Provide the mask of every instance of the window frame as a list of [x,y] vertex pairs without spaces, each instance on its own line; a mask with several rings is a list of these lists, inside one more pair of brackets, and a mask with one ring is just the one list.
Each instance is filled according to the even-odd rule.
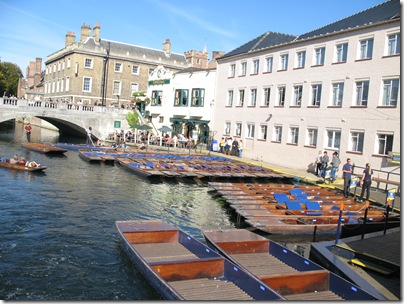
[[[341,140],[341,130],[333,129],[327,129],[325,133],[326,138],[325,142],[326,144],[326,148],[330,149],[339,150],[340,150]],[[329,136],[332,135],[331,137]]]
[[252,65],[252,69],[251,74],[254,75],[258,74],[259,72],[259,59],[253,59]]
[[317,147],[318,137],[318,128],[308,127],[306,130],[306,146],[313,147]]
[[[370,80],[361,80],[355,82],[355,97],[354,102],[355,102],[354,106],[358,106],[367,107],[368,103],[369,95]],[[366,97],[366,99],[363,98]]]
[[358,47],[359,53],[359,59],[361,60],[365,60],[372,59],[373,55],[374,38],[364,38],[366,39],[361,39],[359,42],[359,49]]
[[236,122],[235,125],[235,136],[241,137],[239,136],[241,136],[242,128],[242,123],[240,122]]
[[229,78],[233,78],[235,77],[236,69],[236,65],[234,64],[230,64],[229,69]]
[[296,52],[296,67],[297,69],[301,69],[305,67],[306,59],[306,50],[304,50]]
[[299,84],[293,86],[293,95],[292,106],[301,106],[302,104],[303,89],[303,85]]
[[225,121],[224,124],[224,135],[229,136],[230,136],[231,128],[231,122],[227,121]]
[[241,62],[240,75],[238,76],[246,76],[247,70],[247,63],[248,62],[245,61]]
[[345,63],[347,62],[348,50],[348,42],[342,42],[344,43],[339,43],[335,45],[335,53],[336,51],[335,58],[335,63]]
[[262,106],[268,107],[270,104],[271,87],[267,87],[263,88],[263,101],[261,105]]
[[239,107],[243,107],[244,105],[245,93],[245,89],[239,89],[239,95],[238,102],[237,106]]
[[162,106],[162,102],[163,92],[162,90],[153,90],[151,93],[151,106]]
[[392,33],[394,34],[389,34],[387,37],[387,56],[399,55],[401,52],[401,37],[400,33]]
[[349,138],[349,151],[357,153],[363,153],[364,149],[364,139],[365,133],[364,131],[360,131],[354,130],[356,131],[350,131]]
[[121,96],[122,82],[117,80],[114,80],[113,83],[113,89],[112,91],[114,96]]
[[[174,94],[174,106],[177,107],[187,107],[188,105],[189,90],[187,89],[175,89]],[[185,105],[184,102],[184,97],[185,99]],[[179,93],[177,96],[177,92]]]
[[259,130],[258,139],[262,141],[266,141],[267,140],[268,130],[268,125],[266,124],[260,124],[259,126]]
[[288,68],[288,60],[289,54],[287,53],[285,54],[281,54],[280,57],[280,64],[279,71],[286,71]]
[[[383,84],[382,88],[383,92],[382,99],[382,106],[391,107],[397,107],[399,95],[400,78],[391,78],[389,79],[383,79]],[[387,86],[386,82],[393,82]],[[395,96],[395,99],[390,98],[392,95]],[[397,82],[397,86],[394,86],[394,82]],[[387,94],[387,88],[389,88],[388,91],[389,91]],[[392,103],[391,102],[395,100],[396,101]]]
[[322,84],[320,83],[316,83],[311,85],[311,102],[310,106],[315,107],[320,107],[321,103],[322,88]]
[[321,46],[314,49],[314,54],[315,64],[313,65],[318,66],[323,66],[325,62],[325,52],[326,50],[325,46]]
[[[392,150],[394,141],[394,135],[390,133],[383,133],[379,132],[381,133],[377,133],[376,142],[376,154],[379,155],[388,156],[388,153],[393,151]],[[381,141],[383,141],[383,150],[381,153]],[[390,151],[388,150],[389,148],[390,150]]]
[[277,87],[277,104],[276,106],[280,107],[284,107],[285,105],[286,90],[286,86],[282,85]]
[[251,122],[247,122],[246,127],[246,138],[253,139],[254,139],[255,133],[255,123]]
[[233,105],[234,94],[234,90],[229,90],[227,91],[227,95],[226,106],[228,107],[232,107]]
[[248,106],[251,107],[256,107],[257,95],[257,88],[251,88],[250,91],[250,97]]
[[123,69],[123,64],[119,62],[116,62],[114,65],[114,72],[117,73],[122,73]]
[[[132,65],[132,69],[131,71],[132,75],[140,75],[140,66],[138,65]],[[134,71],[135,69],[136,67],[136,71]]]
[[204,105],[205,89],[203,88],[193,88],[191,92],[191,107],[203,107]]
[[[92,77],[85,76],[84,78],[83,76],[82,91],[82,92],[91,93],[92,91]],[[88,89],[85,88],[88,87]],[[88,80],[88,84],[87,82]]]
[[[342,106],[343,102],[344,93],[344,89],[345,85],[344,82],[336,82],[332,83],[332,91],[331,102],[331,106],[340,107]],[[341,88],[342,85],[342,90]]]
[[91,58],[84,58],[84,68],[87,69],[93,69],[93,59]]
[[281,143],[282,141],[282,136],[283,126],[281,125],[274,125],[273,127],[272,142]]
[[266,57],[265,60],[266,73],[272,73],[273,69],[273,56],[268,56],[270,57]]

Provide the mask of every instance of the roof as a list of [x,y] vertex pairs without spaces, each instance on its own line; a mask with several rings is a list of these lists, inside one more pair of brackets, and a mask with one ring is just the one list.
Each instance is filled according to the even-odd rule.
[[175,72],[175,74],[188,73],[199,72],[201,72],[206,71],[204,72],[213,71],[217,69],[215,68],[199,68],[193,67],[189,67]]
[[261,35],[233,50],[225,54],[217,59],[221,59],[237,55],[250,53],[256,51],[296,41],[300,41],[311,38],[316,37],[360,27],[372,24],[382,23],[387,21],[401,18],[401,11],[400,0],[390,0],[360,12],[353,15],[317,29],[297,36],[272,32],[267,32]]

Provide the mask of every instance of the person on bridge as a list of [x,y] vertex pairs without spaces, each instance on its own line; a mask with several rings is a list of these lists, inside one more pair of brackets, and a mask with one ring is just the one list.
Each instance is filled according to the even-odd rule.
[[90,145],[90,144],[94,145],[91,136],[92,138],[92,127],[89,127],[87,131],[86,145]]
[[31,132],[32,128],[29,122],[25,127],[26,128],[24,128],[26,132],[27,140],[29,143],[31,140]]

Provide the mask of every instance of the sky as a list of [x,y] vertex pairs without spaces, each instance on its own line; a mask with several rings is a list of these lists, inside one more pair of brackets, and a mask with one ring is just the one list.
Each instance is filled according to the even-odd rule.
[[268,31],[297,35],[305,33],[334,22],[384,2],[384,0],[339,0],[335,1],[321,0],[225,0],[221,1],[211,0],[200,1],[186,0],[116,0],[112,1],[100,0],[35,0],[0,0],[0,61],[17,64],[25,77],[26,67],[37,58],[42,58],[44,70],[47,56],[63,48],[65,44],[65,34],[70,31],[75,32],[77,42],[80,38],[81,26],[85,23],[93,27],[99,21],[101,39],[111,40],[161,50],[163,42],[169,37],[171,43],[171,52],[182,54],[188,50],[207,51],[211,60],[213,51],[229,52]]

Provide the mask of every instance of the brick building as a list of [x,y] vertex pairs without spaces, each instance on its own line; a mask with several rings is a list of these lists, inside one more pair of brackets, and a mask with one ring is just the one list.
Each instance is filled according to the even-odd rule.
[[42,58],[36,58],[36,60],[30,62],[26,69],[26,78],[20,78],[18,83],[18,87],[17,96],[20,98],[24,98],[28,100],[33,100],[38,98],[42,99],[44,94],[44,71],[42,71]]

